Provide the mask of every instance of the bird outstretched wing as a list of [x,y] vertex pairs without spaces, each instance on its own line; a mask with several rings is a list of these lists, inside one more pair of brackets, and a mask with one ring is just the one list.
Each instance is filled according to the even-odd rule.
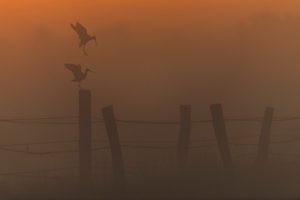
[[76,33],[80,36],[87,34],[87,29],[82,25],[78,22],[74,25],[75,24],[71,24],[71,26]]
[[65,67],[71,71],[75,77],[76,78],[80,78],[82,74],[81,67],[81,65],[69,64],[65,64]]

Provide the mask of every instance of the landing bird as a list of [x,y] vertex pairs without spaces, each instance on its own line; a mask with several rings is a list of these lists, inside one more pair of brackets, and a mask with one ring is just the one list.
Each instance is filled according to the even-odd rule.
[[71,81],[78,82],[78,87],[81,88],[80,84],[82,80],[83,81],[87,76],[88,72],[94,72],[92,71],[91,70],[87,68],[84,73],[83,73],[81,65],[69,64],[65,64],[65,67],[70,70],[73,74],[74,75],[74,79]]
[[71,24],[71,26],[78,35],[80,40],[79,47],[79,48],[83,48],[83,52],[86,56],[88,55],[86,51],[86,44],[92,40],[94,40],[97,46],[97,40],[95,36],[91,36],[87,33],[87,29],[84,26],[77,22],[74,26],[74,24]]

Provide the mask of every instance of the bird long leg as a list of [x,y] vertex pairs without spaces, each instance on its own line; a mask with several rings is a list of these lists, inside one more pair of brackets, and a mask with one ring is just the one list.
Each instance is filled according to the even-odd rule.
[[86,51],[86,45],[84,45],[83,48],[83,52],[85,56],[89,56],[88,55]]
[[81,85],[79,81],[78,84],[78,88],[81,89]]

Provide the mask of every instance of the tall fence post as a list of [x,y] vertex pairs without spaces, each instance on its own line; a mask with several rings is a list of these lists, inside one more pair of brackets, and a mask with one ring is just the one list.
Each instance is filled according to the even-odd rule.
[[179,171],[179,175],[183,178],[183,174],[184,174],[188,159],[190,137],[191,127],[191,106],[189,105],[181,105],[180,108],[180,130],[178,139],[177,150],[177,158]]
[[269,147],[271,138],[271,129],[273,118],[274,113],[274,109],[270,107],[266,107],[262,124],[261,133],[258,148],[258,152],[256,160],[256,165],[259,169],[263,169],[267,164],[268,160]]
[[113,109],[112,105],[107,107],[103,108],[102,112],[105,125],[107,131],[107,135],[108,137],[111,150],[112,158],[113,176],[115,189],[119,190],[117,191],[122,191],[125,187],[126,180],[125,179],[125,173],[124,164],[119,136],[119,135],[115,118]]
[[227,176],[233,177],[234,175],[234,170],[233,165],[229,143],[227,134],[225,124],[222,106],[221,104],[212,104],[210,108],[212,116],[213,121],[213,125],[215,132],[216,137],[221,158],[222,160],[224,169]]
[[87,192],[91,187],[92,181],[92,158],[91,153],[92,155],[91,148],[91,96],[91,92],[88,90],[82,90],[82,88],[79,92],[79,173],[80,187],[83,193]]

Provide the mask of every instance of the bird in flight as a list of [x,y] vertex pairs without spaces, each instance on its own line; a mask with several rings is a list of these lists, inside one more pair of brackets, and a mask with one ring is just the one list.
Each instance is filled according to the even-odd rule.
[[79,48],[83,48],[83,52],[86,56],[88,55],[86,51],[86,47],[87,43],[91,41],[92,40],[94,40],[97,46],[97,41],[96,36],[91,36],[87,33],[87,29],[82,25],[78,22],[74,25],[75,24],[71,24],[72,29],[78,34],[80,40],[79,47]]
[[83,81],[87,76],[88,72],[93,72],[93,71],[87,68],[86,68],[84,72],[83,73],[81,65],[71,64],[65,64],[65,67],[73,73],[74,77],[75,78],[71,81],[78,82],[78,87],[81,88],[81,84],[80,86],[81,81]]

